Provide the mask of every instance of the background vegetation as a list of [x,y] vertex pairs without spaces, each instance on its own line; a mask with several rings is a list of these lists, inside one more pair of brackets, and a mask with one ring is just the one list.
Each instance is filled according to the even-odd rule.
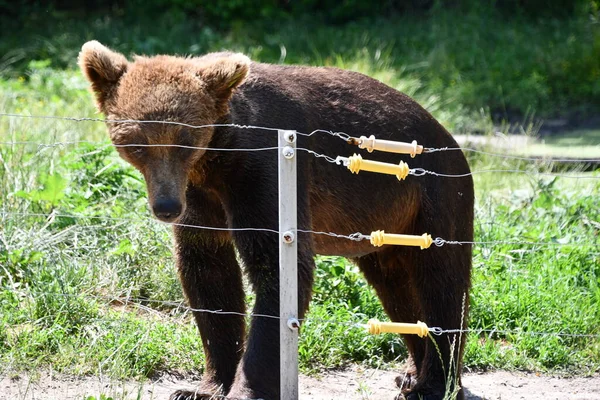
[[[434,111],[443,109],[448,115],[438,115],[453,130],[482,130],[481,115],[492,116],[496,119],[524,120],[528,117],[566,117],[576,120],[596,115],[600,105],[600,45],[599,2],[590,0],[537,2],[501,1],[374,1],[358,0],[339,2],[296,1],[292,2],[239,0],[223,2],[153,0],[113,2],[99,0],[91,3],[43,3],[34,1],[4,6],[6,11],[0,19],[0,76],[28,79],[29,63],[33,60],[46,63],[51,68],[73,68],[82,43],[93,38],[124,53],[152,54],[161,53],[198,54],[224,49],[243,51],[259,61],[339,66],[364,71],[417,96]],[[339,21],[330,21],[336,13],[348,14]]]
[[[219,8],[206,2],[166,2],[162,0],[113,3],[98,0],[82,9],[78,2],[59,7],[58,3],[24,2],[18,7],[0,2],[7,12],[0,19],[0,111],[7,113],[87,117],[96,116],[86,84],[73,65],[82,42],[95,38],[123,52],[198,54],[226,48],[244,52],[261,61],[337,66],[364,72],[414,97],[454,132],[493,132],[499,118],[568,117],[594,118],[600,104],[600,37],[597,1],[493,2],[446,1],[378,2],[325,2],[232,1]],[[188,312],[177,306],[183,300],[172,263],[168,228],[153,221],[147,209],[142,177],[118,159],[105,138],[105,128],[102,123],[0,118],[0,372],[50,367],[63,372],[102,374],[118,377],[149,377],[168,371],[192,373],[203,363],[201,345]],[[531,175],[476,174],[477,204],[476,241],[510,240],[553,243],[557,246],[500,245],[475,247],[471,326],[465,364],[469,369],[512,368],[588,374],[600,368],[600,342],[598,338],[531,334],[545,332],[599,335],[600,311],[600,179],[550,178],[535,173],[552,170],[548,163],[537,164],[468,153],[473,169],[527,169]],[[318,264],[315,298],[303,332],[300,353],[302,370],[311,371],[357,362],[385,368],[403,360],[407,351],[396,336],[370,336],[350,324],[384,316],[379,303],[354,266],[339,258],[320,258]],[[92,141],[46,148],[39,143]],[[317,319],[334,320],[341,324],[319,323]],[[32,144],[5,144],[24,141]]]

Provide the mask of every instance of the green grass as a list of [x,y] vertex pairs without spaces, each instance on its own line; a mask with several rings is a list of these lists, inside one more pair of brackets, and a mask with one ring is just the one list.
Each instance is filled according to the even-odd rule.
[[[0,141],[28,141],[34,144],[0,145],[0,213],[0,246],[0,371],[45,368],[76,374],[102,374],[117,378],[153,376],[164,371],[191,373],[203,364],[201,345],[189,313],[173,304],[183,299],[171,257],[169,228],[150,220],[142,177],[121,161],[107,144],[103,123],[4,118],[0,118]],[[465,363],[468,368],[514,368],[556,372],[589,373],[600,370],[600,339],[530,334],[536,332],[600,334],[597,322],[600,318],[599,209],[600,181],[507,174],[476,175],[477,203],[476,241],[572,242],[578,246],[479,246],[475,249],[471,320]],[[428,73],[439,62],[411,66],[411,57],[418,58],[426,30],[392,39],[391,27],[381,27],[380,39],[374,41],[356,25],[337,31],[323,28],[312,43],[313,51],[285,30],[260,38],[267,48],[259,49],[258,39],[250,37],[239,48],[266,60],[276,59],[280,43],[286,42],[288,60],[337,65],[366,72],[416,97],[438,117],[453,126],[465,126],[475,120],[461,101],[451,101],[463,96],[458,88],[444,90],[445,80],[434,81]],[[338,258],[320,258],[318,264],[314,303],[302,332],[300,352],[301,369],[308,372],[357,362],[386,368],[404,360],[407,352],[398,336],[370,336],[352,325],[374,317],[385,318],[379,303],[354,266]],[[52,69],[47,62],[33,62],[26,77],[0,80],[0,108],[3,112],[80,117],[96,116],[83,78],[76,71]],[[549,170],[549,165],[518,162],[474,154],[470,155],[472,169],[528,169],[532,172]],[[73,57],[83,37],[49,38],[50,42],[71,44],[67,52]],[[144,35],[135,29],[118,33],[123,37],[110,39],[131,43]],[[40,142],[88,141],[93,142],[47,148],[37,146]],[[166,51],[167,36],[148,46],[146,52]],[[237,42],[239,36],[233,35],[196,50]],[[415,49],[408,58],[399,59],[398,52],[408,46]],[[107,36],[113,22],[93,28]],[[479,121],[489,128],[489,119],[485,112]],[[490,335],[489,328],[511,332]],[[16,213],[40,213],[42,217],[22,215]],[[438,49],[429,54],[453,54]],[[57,62],[54,54],[45,57]],[[321,320],[342,322],[334,325]],[[125,44],[116,47],[129,51]]]
[[96,15],[45,14],[43,18],[21,21],[2,20],[0,24],[0,76],[15,78],[22,76],[27,79],[31,60],[46,62],[53,68],[74,67],[78,51],[86,40],[96,39],[124,53],[151,54],[161,53],[198,54],[225,49],[244,52],[256,60],[268,62],[338,66],[367,73],[415,97],[453,131],[485,130],[490,111],[502,117],[563,115],[576,112],[594,115],[600,104],[600,26],[596,15],[538,19],[514,15],[509,16],[483,7],[470,11],[436,9],[426,14],[394,16],[387,19],[365,20],[339,25],[327,25],[309,16],[234,24],[225,32],[183,15],[167,14],[151,19],[142,15],[107,13]]
[[492,329],[513,331],[507,334],[501,333],[487,337],[485,333],[477,337],[471,335],[467,349],[466,363],[476,367],[511,367],[531,369],[573,369],[580,373],[591,372],[598,368],[599,339],[561,337],[555,336],[537,336],[535,332],[551,332],[596,334],[600,332],[594,321],[598,318],[598,303],[600,293],[599,234],[597,202],[600,186],[598,182],[574,183],[561,179],[520,179],[521,189],[500,189],[479,193],[476,225],[478,240],[485,241],[511,240],[558,244],[571,243],[575,246],[527,246],[511,245],[477,248],[474,259],[474,288],[472,298],[472,313],[470,327],[474,329]]

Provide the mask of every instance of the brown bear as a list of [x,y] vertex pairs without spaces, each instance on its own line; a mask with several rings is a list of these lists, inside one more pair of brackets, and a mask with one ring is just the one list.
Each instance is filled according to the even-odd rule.
[[[306,133],[319,129],[407,142],[414,140],[428,147],[458,147],[454,139],[429,113],[407,96],[363,74],[332,68],[274,65],[251,62],[244,54],[215,53],[199,57],[136,57],[133,62],[94,41],[84,44],[78,61],[94,92],[99,110],[110,120],[131,120],[107,124],[114,145],[157,144],[222,149],[277,147],[277,133],[269,130],[243,129],[230,124],[250,125],[293,130]],[[186,296],[192,308],[245,312],[245,296],[236,249],[255,293],[254,314],[279,315],[278,235],[271,232],[243,231],[216,232],[188,227],[194,225],[230,228],[278,228],[277,151],[210,151],[177,146],[118,147],[119,154],[145,175],[150,207],[157,219],[173,223],[177,269]],[[298,229],[348,234],[382,229],[391,233],[421,234],[427,232],[448,240],[472,241],[474,194],[472,178],[409,177],[400,183],[395,177],[365,172],[358,175],[306,152],[298,152]],[[377,293],[390,320],[405,322],[425,321],[430,327],[465,328],[471,266],[471,245],[448,245],[423,249],[399,246],[374,247],[368,242],[300,232],[298,239],[299,318],[304,318],[311,296],[315,254],[344,256],[354,261]],[[241,398],[279,399],[279,325],[276,319],[253,317],[246,339],[244,316],[194,313],[206,356],[206,368],[198,392],[177,391],[171,398],[209,398],[213,395]],[[444,335],[423,339],[412,335],[404,337],[414,368],[403,393],[410,399],[441,399],[446,395],[463,399],[460,374],[465,337]],[[467,174],[470,169],[461,151],[422,154],[412,159],[397,154],[363,153],[363,157],[396,164],[404,158],[412,167],[453,174]],[[349,156],[358,148],[324,132],[298,138],[298,146],[332,156]],[[139,123],[135,120],[173,121],[195,126],[221,124],[196,128],[173,124]]]

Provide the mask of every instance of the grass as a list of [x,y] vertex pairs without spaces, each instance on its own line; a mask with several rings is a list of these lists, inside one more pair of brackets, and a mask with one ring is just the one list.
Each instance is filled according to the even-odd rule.
[[540,143],[534,143],[528,150],[528,154],[536,156],[564,157],[583,158],[600,158],[600,129],[578,129],[555,135],[547,136],[542,139]]
[[109,12],[98,15],[43,14],[25,22],[2,19],[0,31],[0,76],[28,79],[31,60],[48,63],[54,68],[74,67],[78,51],[86,40],[96,39],[124,53],[153,54],[160,53],[199,54],[224,49],[244,52],[256,60],[269,62],[336,66],[365,72],[415,97],[455,132],[478,130],[485,131],[490,112],[501,118],[533,115],[539,117],[554,115],[594,115],[600,103],[600,26],[597,15],[539,19],[528,19],[523,16],[509,16],[483,8],[468,12],[435,9],[424,15],[391,16],[387,19],[357,21],[341,25],[327,25],[312,17],[231,24],[230,30],[222,31],[181,15],[167,14],[154,18]]
[[[203,365],[201,345],[189,313],[176,305],[182,298],[171,257],[169,228],[150,220],[142,177],[121,161],[107,144],[102,123],[10,118],[0,119],[0,141],[27,141],[33,144],[0,145],[0,372],[47,368],[74,374],[102,374],[117,378],[154,376],[169,370],[191,374]],[[599,212],[600,180],[553,179],[537,175],[482,174],[475,177],[477,196],[476,240],[570,243],[574,246],[531,246],[521,245],[477,246],[475,250],[471,318],[464,366],[474,369],[504,368],[584,374],[600,370],[600,340],[596,338],[537,335],[536,331],[598,335],[600,315]],[[285,29],[261,38],[267,48],[261,49],[251,34],[241,49],[264,59],[274,59],[281,43],[285,43],[289,60],[336,65],[366,72],[416,97],[438,117],[456,128],[476,121],[463,101],[452,102],[464,95],[457,87],[441,90],[446,81],[433,79],[427,72],[444,63],[453,52],[437,48],[430,51],[429,64],[409,66],[423,51],[425,30],[391,41],[391,28],[382,27],[378,42],[363,36],[357,24],[340,31],[323,29],[307,49],[300,33],[297,40]],[[356,362],[371,366],[391,367],[405,358],[406,350],[398,336],[370,336],[350,325],[375,317],[386,318],[372,290],[367,286],[356,267],[339,258],[319,258],[314,300],[301,337],[300,358],[302,371],[309,372]],[[50,53],[49,61],[29,62],[27,76],[0,79],[0,108],[3,112],[63,116],[94,116],[92,101],[82,78],[75,71],[52,68],[58,58]],[[473,169],[528,169],[533,173],[550,167],[474,154],[469,157]],[[81,37],[49,38],[50,43],[71,44],[66,53],[74,56]],[[133,30],[119,33],[134,36],[108,39],[134,44],[144,31]],[[90,141],[94,143],[40,148],[37,144],[68,141]],[[147,53],[165,49],[168,36],[154,43],[148,38]],[[99,23],[96,37],[107,36],[112,22]],[[238,42],[235,36],[210,42],[207,47]],[[398,50],[413,47],[406,60],[398,61]],[[489,127],[489,116],[484,113],[480,125]],[[345,36],[349,44],[333,48]],[[342,323],[328,324],[318,320],[334,320]],[[127,52],[126,44],[115,46]]]
[[541,180],[526,179],[519,184],[530,186],[516,190],[489,190],[486,197],[478,196],[477,237],[483,241],[498,241],[514,239],[520,241],[561,244],[572,242],[575,246],[519,246],[512,245],[478,248],[474,258],[475,274],[470,328],[477,329],[509,330],[513,332],[490,335],[471,335],[467,348],[466,363],[476,367],[512,367],[526,369],[577,369],[581,372],[592,372],[598,368],[597,355],[600,343],[598,339],[546,336],[537,336],[535,332],[550,332],[598,334],[599,330],[592,321],[598,317],[597,309],[599,281],[598,218],[594,199],[598,196],[599,183],[592,183],[563,186],[561,179]]

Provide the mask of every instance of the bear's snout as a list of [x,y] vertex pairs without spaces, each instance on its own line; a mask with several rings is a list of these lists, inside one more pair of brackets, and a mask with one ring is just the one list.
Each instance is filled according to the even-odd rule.
[[156,200],[152,206],[152,210],[156,217],[161,220],[165,222],[172,222],[180,216],[182,212],[183,207],[181,203],[178,199],[170,198],[162,198]]

